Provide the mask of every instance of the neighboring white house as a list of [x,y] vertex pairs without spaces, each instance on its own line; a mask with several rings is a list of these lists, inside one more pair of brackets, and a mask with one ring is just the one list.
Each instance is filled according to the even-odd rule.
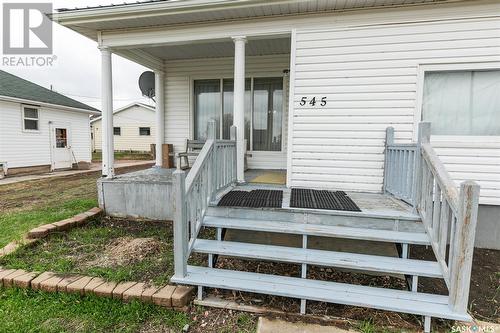
[[0,71],[0,162],[7,175],[37,172],[46,172],[58,169],[67,169],[78,163],[83,164],[90,163],[91,159],[90,134],[89,120],[90,116],[100,114],[99,110],[33,83],[3,71]]
[[[146,104],[136,102],[118,109],[113,112],[114,151],[150,151],[152,145],[155,141],[155,111],[154,107]],[[100,116],[91,120],[92,136],[92,151],[101,151],[102,143],[102,117]]]

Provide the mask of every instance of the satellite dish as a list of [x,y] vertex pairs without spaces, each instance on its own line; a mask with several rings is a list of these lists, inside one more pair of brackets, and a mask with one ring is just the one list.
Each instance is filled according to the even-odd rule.
[[143,96],[153,99],[155,96],[155,76],[154,72],[150,71],[145,71],[140,75],[139,80],[139,87],[141,91]]

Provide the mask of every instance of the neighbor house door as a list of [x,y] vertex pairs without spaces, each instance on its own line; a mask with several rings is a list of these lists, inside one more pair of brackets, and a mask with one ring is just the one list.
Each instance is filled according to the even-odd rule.
[[51,128],[51,134],[52,138],[51,142],[52,154],[52,169],[64,169],[72,167],[72,155],[71,148],[69,142],[70,135],[68,126],[53,125]]

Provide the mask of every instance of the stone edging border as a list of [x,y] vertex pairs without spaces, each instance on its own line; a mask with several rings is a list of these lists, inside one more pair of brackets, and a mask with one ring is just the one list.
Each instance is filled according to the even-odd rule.
[[108,282],[101,278],[88,276],[59,274],[51,272],[29,272],[19,269],[5,269],[0,266],[0,286],[7,287],[14,287],[51,292],[58,292],[73,293],[83,295],[93,295],[118,299],[125,301],[137,300],[147,303],[151,303],[168,308],[181,309],[189,303],[194,287],[168,285],[161,287],[152,286],[141,282]]
[[49,233],[66,231],[84,224],[91,218],[98,216],[102,213],[102,208],[95,207],[87,211],[63,220],[43,225],[30,230],[23,238],[22,242],[12,241],[0,250],[0,257],[13,253],[18,248],[23,245],[30,244],[37,240],[46,237]]

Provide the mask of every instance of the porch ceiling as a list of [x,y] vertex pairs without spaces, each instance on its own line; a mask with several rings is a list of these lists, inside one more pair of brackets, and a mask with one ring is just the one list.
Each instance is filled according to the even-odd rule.
[[[176,45],[169,45],[140,49],[155,57],[165,60],[196,59],[200,58],[234,57],[234,42],[231,40],[217,42]],[[257,39],[249,40],[246,47],[246,56],[268,55],[279,54],[286,54],[290,53],[291,42],[289,37],[287,38]]]

